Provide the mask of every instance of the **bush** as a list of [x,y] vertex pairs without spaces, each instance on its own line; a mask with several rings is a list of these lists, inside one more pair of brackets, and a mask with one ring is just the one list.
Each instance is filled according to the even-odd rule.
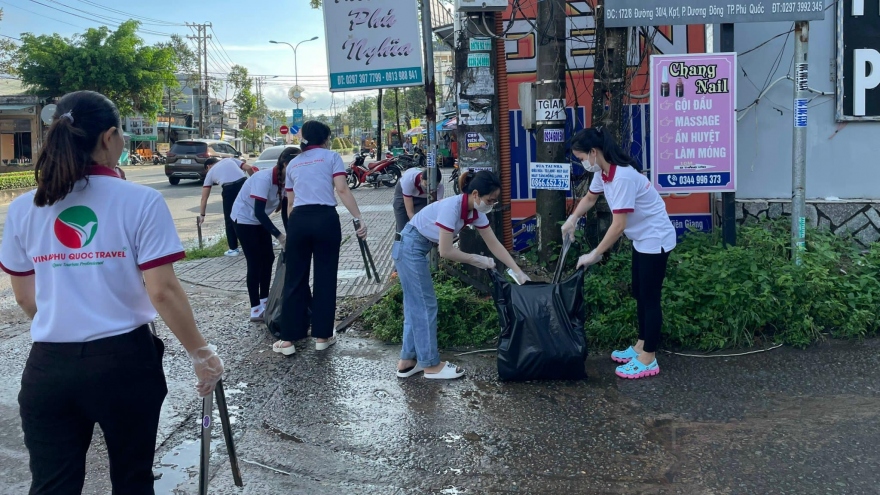
[[[444,275],[435,275],[435,287],[438,303],[438,345],[442,348],[483,345],[498,337],[499,329],[497,314],[493,301],[489,298],[480,296],[476,291]],[[403,294],[399,281],[389,291],[382,300],[365,312],[363,319],[366,329],[372,332],[375,337],[385,341],[398,344],[402,342],[403,324]]]
[[[851,240],[823,231],[809,230],[802,266],[795,266],[789,258],[790,228],[789,219],[760,225],[739,227],[737,247],[724,248],[718,234],[689,233],[671,254],[663,294],[664,323],[663,330],[665,347],[707,350],[751,346],[762,340],[803,347],[820,340],[826,334],[836,338],[860,338],[878,333],[880,314],[880,245],[876,242],[866,252]],[[585,329],[592,347],[606,349],[629,345],[637,338],[636,304],[631,295],[631,246],[625,239],[619,250],[602,264],[592,267],[586,278],[584,289],[587,316]],[[438,276],[435,283],[438,299],[438,339],[441,347],[484,344],[496,337],[499,330],[493,302],[456,281]],[[365,314],[365,325],[380,339],[399,343],[402,335],[402,291],[396,285],[386,297]]]
[[27,188],[33,188],[37,186],[34,173],[33,171],[28,171],[26,172],[16,172],[0,174],[0,190]]
[[[757,226],[740,227],[736,247],[724,248],[717,235],[690,233],[670,256],[663,296],[664,321],[663,330],[666,345],[706,350],[753,345],[758,338],[803,347],[820,339],[823,333],[842,338],[859,338],[877,332],[880,313],[880,248],[876,244],[864,256],[854,242],[828,232],[810,231],[802,266],[795,266],[789,258],[789,220]],[[637,336],[636,304],[630,296],[631,280],[630,270],[631,250],[623,249],[603,265],[593,267],[585,282],[585,295],[588,313],[586,329],[588,337],[599,347],[607,348],[630,344]]]
[[186,260],[188,261],[207,258],[211,258],[223,256],[227,249],[229,248],[224,235],[223,238],[214,243],[203,248],[194,248],[186,251]]

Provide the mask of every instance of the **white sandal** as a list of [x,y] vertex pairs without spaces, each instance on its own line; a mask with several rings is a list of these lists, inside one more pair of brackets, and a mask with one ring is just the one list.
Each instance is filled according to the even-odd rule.
[[399,378],[407,378],[417,374],[424,371],[423,367],[417,364],[415,366],[402,370],[398,369],[395,375]]
[[446,362],[446,366],[443,367],[440,372],[436,373],[431,373],[425,372],[424,377],[428,379],[438,379],[449,380],[456,379],[461,377],[465,374],[464,370],[459,368],[450,362]]
[[316,340],[316,350],[319,351],[327,350],[330,347],[336,343],[337,339],[335,333],[332,337],[325,342],[317,342]]
[[295,354],[295,348],[292,341],[290,347],[283,347],[282,344],[286,341],[280,340],[273,344],[272,349],[274,352],[284,354],[282,355],[289,356]]

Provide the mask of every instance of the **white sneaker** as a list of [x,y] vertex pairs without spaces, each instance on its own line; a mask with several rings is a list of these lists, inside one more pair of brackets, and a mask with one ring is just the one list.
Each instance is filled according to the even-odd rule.
[[239,250],[235,250],[229,249],[231,250],[227,250],[224,254],[224,256],[231,257],[235,257],[239,255],[240,254]]
[[250,319],[251,322],[264,322],[264,314],[265,310],[263,306],[259,306],[251,308]]

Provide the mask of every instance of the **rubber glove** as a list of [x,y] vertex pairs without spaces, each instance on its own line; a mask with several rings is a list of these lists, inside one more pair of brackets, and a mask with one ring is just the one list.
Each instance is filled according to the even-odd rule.
[[527,282],[531,281],[530,277],[522,271],[520,270],[521,271],[514,272],[513,275],[518,285],[522,285],[526,283]]
[[356,235],[361,239],[366,239],[367,233],[367,228],[365,223],[361,218],[360,223],[360,227],[361,228],[356,231]]
[[575,232],[577,223],[577,219],[572,214],[561,227],[563,240],[567,238],[571,239],[573,241],[575,238]]
[[217,383],[222,377],[224,369],[222,360],[216,353],[216,346],[212,345],[208,345],[188,353],[190,359],[193,364],[198,380],[196,387],[200,397],[206,397],[212,393]]
[[582,267],[587,267],[594,264],[598,263],[601,259],[601,255],[594,250],[587,254],[581,256],[578,261],[577,266],[578,269]]
[[495,268],[495,262],[492,258],[474,254],[471,254],[470,257],[471,257],[470,264],[478,268],[483,269],[489,270]]

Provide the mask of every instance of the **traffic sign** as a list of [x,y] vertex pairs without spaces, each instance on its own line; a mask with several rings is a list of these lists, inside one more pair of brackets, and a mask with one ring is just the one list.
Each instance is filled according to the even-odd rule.
[[279,128],[279,132],[283,135],[286,135],[289,131],[289,130],[288,126],[284,125],[283,125]]

